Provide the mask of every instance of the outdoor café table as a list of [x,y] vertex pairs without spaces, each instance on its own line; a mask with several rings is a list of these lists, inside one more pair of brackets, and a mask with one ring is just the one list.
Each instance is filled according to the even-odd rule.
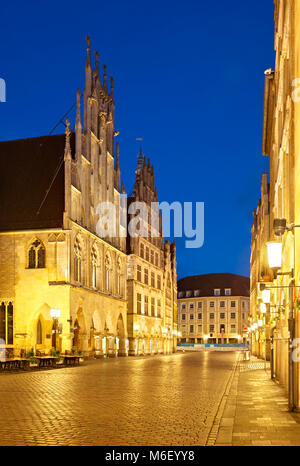
[[39,362],[39,367],[50,367],[54,366],[54,365],[56,358],[52,356],[36,356],[35,359],[37,359]]
[[73,365],[77,364],[79,365],[80,360],[80,356],[72,355],[65,355],[64,358],[64,364],[67,365]]

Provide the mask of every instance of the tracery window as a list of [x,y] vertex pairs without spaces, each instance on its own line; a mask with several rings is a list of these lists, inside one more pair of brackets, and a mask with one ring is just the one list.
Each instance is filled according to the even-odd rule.
[[98,276],[97,270],[99,261],[98,260],[98,255],[95,247],[92,248],[91,258],[91,262],[92,272],[91,276],[92,280],[92,286],[93,288],[97,288]]
[[74,260],[74,278],[76,282],[82,282],[82,255],[83,257],[82,245],[78,237],[75,239],[74,248],[74,255],[75,253]]
[[35,240],[31,245],[28,252],[28,268],[32,269],[35,268],[45,268],[45,249],[41,242],[39,240]]
[[111,287],[111,261],[109,256],[107,253],[105,260],[105,289],[106,291],[110,291]]

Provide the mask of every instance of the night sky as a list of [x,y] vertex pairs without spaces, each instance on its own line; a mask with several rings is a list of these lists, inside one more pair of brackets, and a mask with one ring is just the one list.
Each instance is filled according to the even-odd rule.
[[[64,0],[48,2],[2,2],[0,38],[1,56],[0,77],[7,81],[7,103],[0,103],[0,140],[23,138],[48,134],[58,121],[75,102],[77,87],[83,89],[86,50],[85,35],[91,36],[91,49],[99,51],[101,64],[107,64],[108,72],[115,79],[116,125],[119,135],[122,177],[129,193],[133,185],[138,149],[136,138],[143,137],[143,151],[154,165],[159,201],[205,201],[205,243],[201,249],[185,249],[183,240],[177,240],[178,277],[213,272],[228,272],[249,275],[250,235],[252,212],[258,203],[261,174],[268,169],[268,160],[261,156],[264,70],[274,65],[274,13],[273,0],[254,0],[247,2],[239,0],[185,1],[97,1],[81,2]],[[56,132],[61,133],[64,129],[61,125]],[[74,124],[74,111],[70,120]]]

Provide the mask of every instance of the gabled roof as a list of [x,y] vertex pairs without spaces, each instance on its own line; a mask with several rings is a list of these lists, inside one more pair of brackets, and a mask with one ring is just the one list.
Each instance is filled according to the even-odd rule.
[[[231,296],[241,296],[250,297],[250,278],[229,273],[214,273],[216,274],[211,274],[192,276],[183,278],[178,281],[178,292],[194,291],[199,290],[199,294],[196,296],[205,297],[209,297],[214,296],[214,289],[220,289],[220,295],[225,297],[225,289],[231,289]],[[185,294],[182,298],[186,298]]]
[[[64,201],[64,158],[65,134],[0,142],[0,231],[10,231],[28,229],[50,228],[61,227],[63,223]],[[49,191],[38,215],[38,211],[47,191]],[[74,134],[71,138],[71,147],[74,146]],[[57,173],[55,180],[53,181],[55,173]]]

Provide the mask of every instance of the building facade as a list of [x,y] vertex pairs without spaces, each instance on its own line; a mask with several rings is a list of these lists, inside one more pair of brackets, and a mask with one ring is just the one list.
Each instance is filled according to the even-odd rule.
[[246,343],[247,339],[250,300],[249,299],[249,278],[226,273],[224,274],[212,274],[188,277],[182,279],[178,281],[178,327],[179,335],[178,342],[203,343]]
[[[300,44],[300,6],[298,0],[275,0],[275,45],[276,55],[275,68],[265,71],[265,86],[263,132],[263,155],[270,158],[270,190],[269,194],[270,210],[270,231],[269,240],[281,244],[282,250],[281,264],[276,268],[269,268],[266,280],[260,280],[259,286],[260,292],[258,296],[253,296],[252,308],[258,307],[264,288],[270,292],[270,299],[266,309],[270,316],[267,325],[271,340],[271,366],[272,374],[284,387],[289,397],[290,410],[300,410],[300,383],[299,362],[293,359],[293,346],[300,333],[299,304],[300,269],[297,252],[300,246],[299,228],[300,220],[300,190],[298,181],[300,172],[300,97],[299,90],[300,64],[299,60]],[[274,219],[278,225],[278,219],[286,225],[282,232],[274,228]],[[256,316],[252,314],[252,327],[257,325]],[[267,249],[267,244],[261,244],[261,249]]]
[[[258,203],[257,209],[253,211],[253,222],[251,232],[251,256],[250,261],[251,265],[250,270],[250,325],[257,323],[257,327],[250,333],[252,355],[262,358],[270,359],[271,342],[270,337],[270,326],[271,316],[270,312],[265,312],[261,313],[261,306],[263,303],[260,291],[260,282],[267,283],[271,281],[272,273],[268,266],[267,249],[266,245],[270,238],[270,186],[268,180],[268,174],[264,172],[261,182],[261,196]],[[263,310],[270,311],[265,306]],[[259,321],[262,325],[258,326]]]
[[[129,349],[130,354],[138,354],[169,353],[176,350],[177,324],[177,286],[176,263],[176,245],[164,240],[161,225],[161,219],[158,218],[156,231],[153,230],[157,223],[151,221],[151,216],[156,215],[151,205],[158,202],[157,190],[154,178],[154,170],[149,158],[147,163],[147,159],[140,150],[133,193],[128,200],[129,210],[133,203],[142,202],[146,207],[145,236],[127,236],[128,270],[128,327]],[[128,219],[131,220],[132,213]]]
[[[137,301],[128,300],[127,288],[131,297],[131,277],[128,281],[128,271],[132,266],[132,252],[127,243],[127,227],[116,221],[115,228],[104,237],[98,233],[99,218],[104,214],[98,206],[107,203],[114,207],[117,220],[119,219],[121,193],[119,147],[114,141],[119,132],[115,130],[115,106],[112,77],[108,86],[105,65],[101,78],[97,51],[94,69],[91,64],[90,41],[87,37],[87,53],[85,69],[85,88],[82,95],[78,89],[77,96],[75,132],[71,132],[68,119],[65,134],[4,142],[0,142],[0,170],[2,174],[2,182],[0,188],[0,337],[5,343],[7,349],[17,355],[25,353],[31,349],[48,353],[53,347],[63,352],[79,348],[85,355],[110,356],[134,354],[129,349],[128,330],[132,339],[132,314],[137,312]],[[152,264],[161,278],[161,291],[153,292],[156,313],[153,337],[164,333],[164,328],[168,329],[166,339],[176,327],[175,320],[168,321],[169,309],[165,299],[165,279],[168,270],[172,275],[172,285],[176,279],[176,249],[160,238],[160,242],[151,246],[159,255],[159,265]],[[173,347],[160,341],[158,347],[153,343],[153,352],[163,352],[172,351]],[[135,354],[150,353],[148,339],[146,345]],[[172,300],[172,315],[176,317],[176,300]],[[81,116],[81,101],[83,101],[83,122]]]

